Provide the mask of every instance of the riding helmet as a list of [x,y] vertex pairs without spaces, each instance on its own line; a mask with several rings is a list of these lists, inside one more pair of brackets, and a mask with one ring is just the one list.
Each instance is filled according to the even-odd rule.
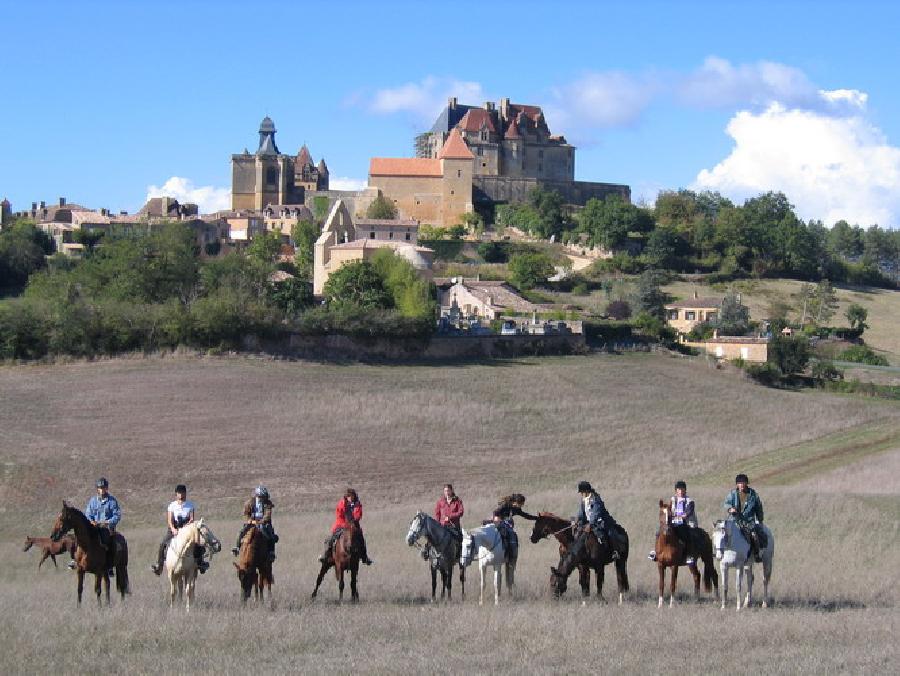
[[187,494],[187,489],[185,485],[183,484],[178,484],[175,488],[175,493]]
[[254,494],[256,497],[267,498],[270,496],[266,487],[262,485],[260,485],[255,488]]
[[96,482],[96,488],[108,488],[109,484],[107,479],[104,477],[100,477]]
[[593,489],[591,485],[588,481],[580,481],[577,487],[577,491],[580,493],[589,492],[593,492]]
[[681,489],[686,491],[687,487],[685,482],[681,480],[680,480],[675,483],[674,489],[675,487],[676,491],[677,489]]
[[739,473],[735,478],[735,483],[749,483],[749,480],[746,474],[742,473]]

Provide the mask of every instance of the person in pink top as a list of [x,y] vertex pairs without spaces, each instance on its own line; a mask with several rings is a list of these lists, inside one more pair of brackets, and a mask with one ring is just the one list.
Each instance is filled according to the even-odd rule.
[[456,495],[452,484],[447,483],[444,487],[442,497],[437,501],[434,513],[434,517],[440,525],[453,529],[458,536],[461,537],[461,519],[464,514],[464,506],[462,500]]

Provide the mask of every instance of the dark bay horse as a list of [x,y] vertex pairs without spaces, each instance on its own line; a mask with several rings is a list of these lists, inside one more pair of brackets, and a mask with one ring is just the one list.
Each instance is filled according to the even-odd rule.
[[[410,524],[406,540],[409,546],[414,546],[421,537],[425,536],[428,547],[427,554],[430,565],[432,596],[432,603],[436,597],[437,574],[440,572],[442,583],[441,600],[445,597],[449,600],[452,595],[452,580],[454,568],[459,562],[461,551],[461,542],[450,529],[441,525],[426,513],[419,511],[413,518]],[[462,589],[462,596],[465,597],[465,568],[460,565],[460,582]]]
[[115,568],[116,585],[123,601],[129,590],[128,567],[128,549],[126,539],[118,532],[112,532],[108,548],[102,544],[98,527],[93,525],[81,511],[68,505],[64,500],[62,510],[55,523],[50,538],[58,543],[69,530],[73,531],[77,544],[74,558],[76,563],[77,583],[77,599],[79,607],[82,599],[85,573],[95,574],[95,591],[99,606],[101,602],[101,586],[105,588],[106,604],[110,604],[110,590],[109,569]]
[[552,534],[556,536],[560,543],[560,562],[557,567],[551,567],[551,586],[555,596],[559,597],[567,590],[567,579],[576,568],[579,570],[579,579],[583,598],[589,597],[590,573],[591,568],[595,571],[598,598],[603,599],[602,591],[605,575],[605,566],[614,562],[616,571],[619,594],[619,605],[624,601],[624,593],[630,589],[627,573],[628,535],[621,527],[618,534],[624,544],[619,549],[618,559],[613,559],[613,547],[607,542],[600,543],[594,534],[589,534],[581,547],[575,546],[575,538],[571,523],[567,520],[550,513],[540,513],[531,536],[532,542],[536,542]]
[[268,589],[270,603],[272,600],[272,586],[274,582],[272,563],[269,554],[269,544],[265,535],[259,527],[252,527],[246,532],[241,540],[237,563],[234,562],[242,592],[242,603],[246,603],[254,591],[258,601],[263,603],[265,596],[265,590]]
[[50,558],[57,568],[56,556],[68,552],[74,561],[77,544],[74,536],[70,534],[62,536],[59,541],[54,541],[48,537],[34,537],[26,536],[23,551],[27,552],[34,546],[38,546],[42,551],[38,566],[39,570],[46,558]]
[[[674,600],[677,584],[677,573],[680,566],[687,565],[694,579],[695,597],[699,597],[700,589],[700,573],[696,563],[686,564],[687,552],[684,543],[678,538],[672,525],[671,507],[669,503],[659,500],[659,532],[656,539],[656,560],[659,576],[659,591],[658,608],[663,606],[666,568],[671,568],[670,591],[670,607],[674,607]],[[710,592],[715,588],[715,595],[718,599],[718,574],[715,569],[711,539],[706,531],[696,527],[693,534],[696,541],[697,553],[704,565],[703,578],[705,591]]]
[[361,528],[356,520],[350,519],[348,527],[344,528],[332,547],[331,556],[321,566],[311,598],[316,598],[318,591],[326,573],[333,565],[338,582],[339,594],[339,600],[342,600],[345,586],[344,575],[349,570],[350,576],[351,600],[356,603],[359,599],[357,588],[357,577],[364,546]]

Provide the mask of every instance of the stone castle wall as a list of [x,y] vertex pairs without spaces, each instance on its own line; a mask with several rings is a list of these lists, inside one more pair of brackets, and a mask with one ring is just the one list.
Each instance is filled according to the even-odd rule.
[[560,192],[566,204],[582,206],[591,198],[603,199],[612,194],[620,195],[624,200],[630,202],[631,196],[629,185],[578,181],[553,181],[524,177],[520,178],[496,176],[473,176],[473,200],[475,204],[498,203],[521,203],[527,201],[529,192],[536,187]]

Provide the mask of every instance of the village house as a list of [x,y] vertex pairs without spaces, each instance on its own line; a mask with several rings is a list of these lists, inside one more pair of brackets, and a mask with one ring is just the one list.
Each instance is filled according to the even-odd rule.
[[719,359],[730,360],[740,359],[746,362],[757,363],[765,363],[768,359],[768,338],[759,336],[719,336],[717,331],[714,331],[713,337],[704,341],[697,342],[687,341],[682,334],[679,338],[679,342],[686,346],[701,350],[707,354]]
[[516,293],[514,289],[503,281],[483,281],[459,278],[436,280],[441,316],[455,316],[467,319],[478,318],[490,321],[512,314],[534,313],[539,308]]
[[314,248],[313,294],[320,297],[329,276],[346,263],[371,259],[378,250],[389,249],[408,260],[422,277],[431,281],[434,250],[418,246],[418,222],[411,220],[383,220],[361,219],[354,223],[347,206],[339,199],[333,205]]
[[667,324],[681,334],[690,333],[694,327],[701,323],[714,321],[718,316],[721,310],[722,298],[700,298],[694,291],[693,298],[666,304],[665,309]]

